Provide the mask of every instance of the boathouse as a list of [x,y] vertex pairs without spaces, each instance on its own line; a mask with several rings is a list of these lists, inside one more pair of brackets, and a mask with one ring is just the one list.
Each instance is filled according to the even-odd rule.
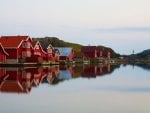
[[32,46],[33,46],[32,50],[32,54],[31,57],[27,58],[27,61],[30,62],[39,62],[40,63],[44,61],[47,55],[47,53],[43,50],[41,45],[39,41],[32,41]]
[[87,58],[93,59],[94,58],[101,58],[110,59],[111,55],[110,51],[107,49],[103,47],[97,46],[82,46],[81,49],[81,53],[83,53],[83,56]]
[[51,44],[41,43],[41,45],[43,49],[47,54],[47,58],[46,56],[47,60],[48,61],[55,61],[54,54],[54,48]]
[[71,61],[73,60],[74,54],[73,49],[69,47],[55,47],[55,49],[59,51],[60,55],[59,60],[62,61],[68,60]]
[[82,52],[84,56],[88,58],[96,58],[97,56],[97,47],[95,46],[82,46],[81,49],[81,54]]
[[107,59],[110,59],[111,55],[110,51],[107,49],[106,48],[103,52],[103,55],[102,56]]
[[5,50],[5,51],[10,55],[6,56],[7,62],[5,63],[13,63],[26,62],[26,58],[31,57],[32,53],[31,51],[32,49],[32,44],[31,46],[32,39],[28,36],[1,36],[0,41],[0,42],[3,46]]

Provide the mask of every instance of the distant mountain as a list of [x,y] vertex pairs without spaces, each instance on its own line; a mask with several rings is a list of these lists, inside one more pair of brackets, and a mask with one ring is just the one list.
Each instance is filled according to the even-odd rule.
[[[55,47],[72,47],[74,49],[75,53],[75,55],[79,55],[80,57],[81,53],[80,50],[81,46],[84,46],[79,44],[74,43],[66,42],[62,40],[58,39],[60,38],[54,37],[45,37],[43,38],[34,38],[32,39],[36,41],[40,41],[40,42],[43,47],[46,47],[50,44]],[[107,49],[110,51],[113,58],[118,57],[121,55],[115,52],[115,51],[110,48],[103,46],[99,46]]]
[[145,50],[137,54],[135,54],[137,57],[142,58],[149,57],[150,55],[150,49],[146,49],[148,50]]

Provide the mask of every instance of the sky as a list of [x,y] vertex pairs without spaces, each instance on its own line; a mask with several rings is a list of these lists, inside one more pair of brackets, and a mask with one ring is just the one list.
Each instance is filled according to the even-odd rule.
[[65,41],[78,43],[84,45],[102,45],[113,48],[117,52],[123,54],[131,54],[133,50],[137,53],[142,51],[146,49],[150,49],[150,0],[0,0],[0,36],[9,35],[28,35],[32,37],[37,37],[54,36],[59,38]]

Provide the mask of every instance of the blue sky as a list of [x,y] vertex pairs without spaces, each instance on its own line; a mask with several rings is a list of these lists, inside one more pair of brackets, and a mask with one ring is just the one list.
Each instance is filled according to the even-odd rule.
[[79,43],[85,45],[102,45],[107,46],[113,48],[117,52],[124,54],[130,54],[134,48],[135,52],[139,52],[145,49],[149,49],[150,35],[150,0],[0,0],[0,35],[29,35],[32,37],[57,36],[61,39],[66,41]]

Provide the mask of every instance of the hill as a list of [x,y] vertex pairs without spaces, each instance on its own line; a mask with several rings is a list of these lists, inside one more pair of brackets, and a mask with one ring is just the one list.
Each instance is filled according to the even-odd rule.
[[[80,50],[81,46],[84,46],[79,44],[74,43],[66,42],[62,40],[58,39],[60,38],[54,37],[45,37],[43,38],[33,38],[33,40],[38,41],[40,41],[41,44],[46,47],[50,44],[55,47],[72,47],[74,49],[75,53],[76,56],[78,54],[80,56],[79,54],[81,54]],[[101,47],[108,49],[110,51],[113,58],[121,56],[115,52],[115,51],[110,48],[103,46],[98,46]]]
[[54,37],[46,37],[42,38],[33,38],[33,40],[40,41],[40,42],[43,46],[47,46],[46,47],[50,44],[54,47],[72,47],[73,48],[75,52],[80,52],[80,47],[83,45],[73,43],[67,42],[64,41],[59,39],[60,38]]
[[137,57],[142,58],[150,57],[150,49],[146,49],[148,50],[145,50],[137,54],[135,54]]

